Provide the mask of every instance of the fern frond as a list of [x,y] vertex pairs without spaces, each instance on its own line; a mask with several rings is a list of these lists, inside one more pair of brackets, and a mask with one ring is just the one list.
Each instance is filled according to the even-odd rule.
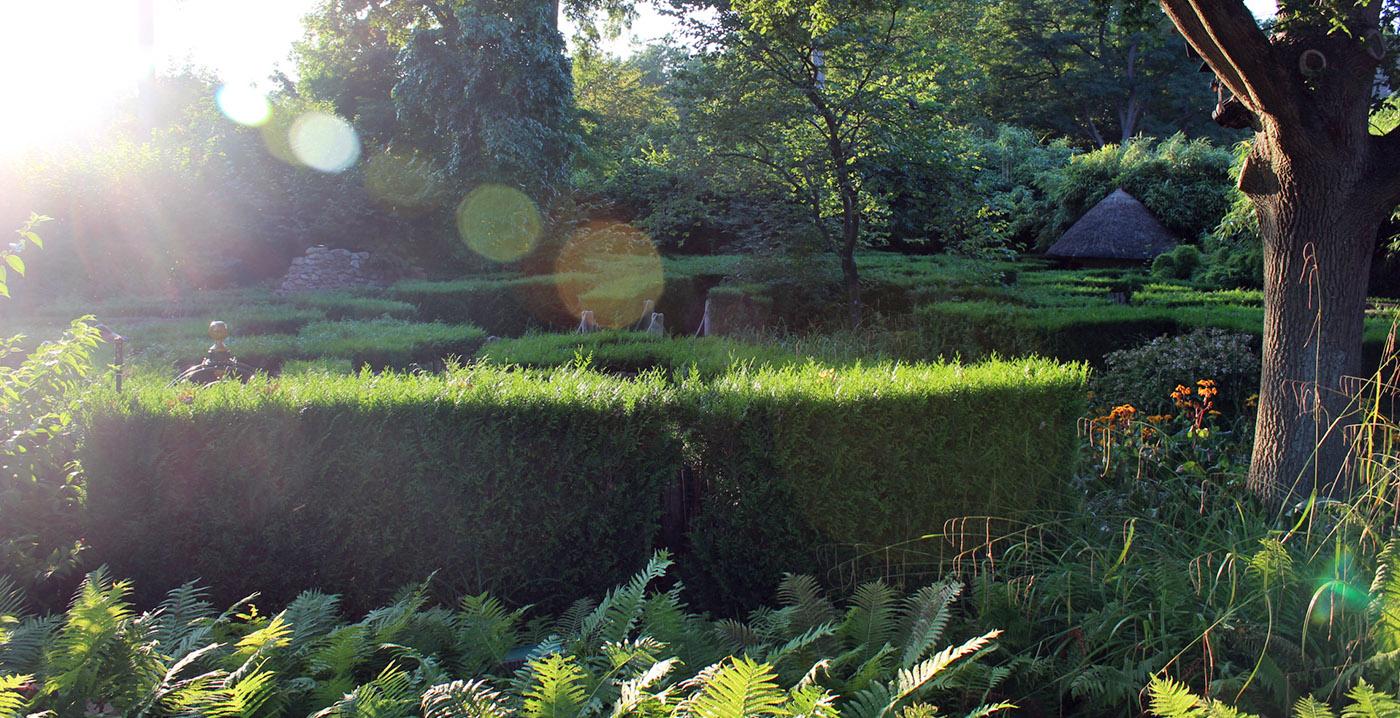
[[822,639],[835,633],[835,627],[828,623],[811,627],[804,633],[793,638],[783,645],[768,652],[763,659],[774,664],[786,657],[808,648]]
[[733,653],[741,652],[761,645],[762,640],[755,630],[748,625],[735,619],[725,618],[715,622],[712,628],[713,634],[718,641],[722,650]]
[[575,718],[583,707],[585,695],[584,674],[572,658],[556,654],[551,654],[529,664],[533,678],[522,695],[524,714],[529,718]]
[[581,624],[577,640],[586,645],[611,642],[618,643],[626,639],[638,621],[646,596],[646,587],[662,576],[672,563],[667,552],[659,551],[649,560],[645,568],[624,585],[615,588],[607,594],[599,605]]
[[889,642],[895,631],[895,616],[893,608],[895,592],[880,580],[861,585],[854,593],[844,621],[839,630],[841,634],[847,637],[863,658],[873,653]]
[[415,615],[427,603],[427,590],[429,585],[427,581],[418,584],[404,587],[389,605],[369,612],[361,623],[370,632],[372,643],[392,643],[397,641],[400,633],[411,624]]
[[791,629],[795,631],[805,631],[822,624],[835,622],[836,614],[833,604],[822,592],[816,580],[810,575],[785,573],[776,593],[781,604],[792,609]]
[[650,687],[664,678],[679,663],[675,658],[655,662],[644,672],[635,678],[623,682],[619,688],[618,696],[611,713],[612,718],[621,718],[631,713],[646,701],[655,700],[657,696],[649,692]]
[[337,702],[314,714],[312,718],[408,718],[413,715],[415,707],[419,704],[419,697],[407,673],[391,662],[372,682],[360,686]]
[[1390,539],[1377,556],[1377,568],[1370,590],[1371,602],[1372,634],[1379,653],[1400,650],[1400,539]]
[[1342,712],[1342,718],[1400,718],[1400,704],[1394,697],[1376,689],[1364,680],[1360,680],[1357,685],[1346,694],[1353,702],[1344,708]]
[[17,617],[26,614],[26,598],[23,590],[7,575],[0,575],[0,617],[6,616]]
[[113,684],[125,676],[116,675],[129,648],[122,639],[124,625],[132,619],[132,608],[125,600],[130,590],[129,582],[111,583],[103,567],[89,574],[79,587],[58,631],[47,657],[49,675],[44,688],[44,694],[60,697],[62,701],[77,703],[113,694]]
[[883,683],[876,682],[859,691],[841,707],[841,714],[846,718],[883,718],[898,700],[891,695],[890,687]]
[[508,610],[495,598],[484,593],[479,595],[464,597],[461,602],[461,608],[455,617],[457,647],[460,656],[459,666],[466,675],[478,675],[496,669],[506,657],[521,641],[517,627],[526,609]]
[[591,598],[582,598],[573,602],[570,606],[559,618],[555,624],[554,633],[566,641],[574,641],[582,635],[584,623],[597,607],[597,603]]
[[909,669],[901,669],[897,674],[892,693],[896,703],[918,690],[950,665],[959,659],[981,650],[999,635],[1001,631],[995,630],[971,639],[958,647],[950,647]]
[[769,665],[752,661],[745,657],[736,657],[727,662],[702,685],[690,705],[690,714],[696,718],[748,718],[753,716],[782,715],[780,708],[786,696],[777,685],[776,678]]
[[1154,677],[1148,685],[1150,711],[1160,718],[1204,718],[1206,711],[1203,700],[1190,691],[1187,686],[1170,678]]
[[58,616],[42,617],[29,616],[17,620],[12,617],[0,618],[0,673],[38,673],[46,647],[60,626],[60,620]]
[[835,703],[835,697],[829,692],[814,685],[809,684],[796,687],[789,691],[787,700],[783,707],[783,714],[795,718],[837,718],[838,712]]
[[0,675],[0,716],[25,716],[30,703],[21,692],[34,680],[32,675]]
[[324,593],[314,590],[307,590],[299,594],[282,612],[285,619],[291,630],[288,636],[287,650],[290,655],[300,656],[311,650],[314,643],[332,631],[342,622],[339,613],[340,599],[338,595]]
[[421,706],[424,718],[508,718],[510,714],[501,693],[491,689],[485,681],[474,681],[468,682],[459,680],[431,687],[422,695]]
[[910,668],[921,659],[940,639],[950,617],[949,607],[962,590],[962,583],[946,580],[934,585],[924,587],[907,598],[900,616],[903,632],[901,667]]
[[292,630],[284,618],[285,611],[276,615],[265,625],[243,637],[235,644],[234,649],[228,658],[228,665],[233,667],[230,680],[234,682],[240,681],[245,675],[256,669],[269,654],[290,644],[290,637]]
[[1002,701],[994,704],[984,704],[966,714],[965,718],[982,718],[993,713],[1003,710],[1015,709],[1019,706],[1006,701]]
[[1337,718],[1328,705],[1317,700],[1310,695],[1306,695],[1299,698],[1295,703],[1293,707],[1293,712],[1294,718]]

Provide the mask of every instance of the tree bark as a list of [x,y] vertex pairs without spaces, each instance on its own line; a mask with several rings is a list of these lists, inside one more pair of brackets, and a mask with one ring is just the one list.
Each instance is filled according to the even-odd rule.
[[1347,464],[1352,429],[1358,417],[1356,398],[1360,384],[1360,354],[1369,263],[1380,218],[1368,217],[1356,199],[1366,191],[1359,166],[1317,153],[1306,157],[1282,156],[1276,138],[1265,132],[1256,138],[1256,149],[1241,183],[1258,208],[1265,263],[1265,315],[1259,408],[1249,479],[1250,490],[1276,505],[1306,498],[1314,489],[1322,496],[1343,497],[1350,488]]
[[1259,496],[1276,505],[1306,498],[1310,494],[1344,496],[1353,479],[1347,463],[1352,431],[1359,416],[1355,401],[1361,382],[1361,343],[1369,266],[1379,224],[1400,201],[1400,139],[1370,135],[1368,114],[1378,57],[1366,38],[1378,31],[1379,5],[1338,5],[1348,24],[1348,32],[1330,32],[1331,28],[1298,26],[1266,37],[1240,0],[1159,0],[1169,17],[1229,90],[1253,114],[1257,135],[1240,177],[1240,188],[1257,207],[1265,261],[1265,310],[1261,390],[1248,486]]

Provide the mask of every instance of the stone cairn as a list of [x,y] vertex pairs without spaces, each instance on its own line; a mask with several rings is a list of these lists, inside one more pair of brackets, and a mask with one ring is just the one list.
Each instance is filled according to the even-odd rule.
[[307,249],[304,256],[294,258],[288,271],[277,293],[330,289],[354,286],[387,286],[400,279],[409,278],[426,278],[422,268],[412,267],[393,272],[381,263],[371,261],[370,251],[354,252],[343,248],[329,249],[323,246],[314,246]]

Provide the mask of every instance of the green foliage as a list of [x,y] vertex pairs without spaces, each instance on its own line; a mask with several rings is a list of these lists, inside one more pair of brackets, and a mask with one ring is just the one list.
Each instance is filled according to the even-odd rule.
[[1215,402],[1218,409],[1239,412],[1258,389],[1259,361],[1255,349],[1256,339],[1248,334],[1204,327],[1178,336],[1162,336],[1136,347],[1112,352],[1104,356],[1105,370],[1094,377],[1090,385],[1094,406],[1109,407],[1128,404],[1148,413],[1164,414],[1173,412],[1171,393],[1179,385],[1193,386],[1198,379],[1213,379],[1222,394]]
[[1151,263],[1151,273],[1154,278],[1165,280],[1191,280],[1202,268],[1203,256],[1200,250],[1190,245],[1180,245],[1172,250],[1157,256]]
[[1191,241],[1216,225],[1229,206],[1230,172],[1233,156],[1228,150],[1217,148],[1204,140],[1187,141],[1182,135],[1174,135],[1166,140],[1136,139],[1075,157],[1059,171],[1041,175],[1039,182],[1051,200],[1060,206],[1054,219],[1041,234],[1039,246],[1047,247],[1070,225],[1115,189],[1121,188],[1137,199],[1174,235]]
[[[888,655],[851,634],[832,644],[805,643],[808,652],[779,651],[773,654],[788,670],[746,652],[725,654],[711,640],[721,623],[686,611],[678,589],[658,591],[649,586],[661,580],[670,559],[657,553],[632,580],[608,593],[587,632],[609,640],[587,640],[575,630],[544,638],[511,635],[510,649],[529,652],[526,661],[513,670],[498,662],[469,667],[457,660],[467,644],[438,641],[445,634],[471,635],[457,617],[425,604],[419,590],[350,624],[335,613],[336,597],[307,593],[276,614],[263,614],[245,598],[215,617],[204,603],[188,626],[192,640],[163,645],[155,635],[180,623],[169,611],[204,593],[189,585],[169,594],[157,610],[137,614],[126,602],[130,585],[111,582],[102,571],[90,575],[66,611],[50,619],[62,628],[45,638],[43,657],[33,657],[0,671],[0,709],[50,712],[60,718],[94,713],[157,716],[424,716],[428,718],[469,718],[615,716],[750,718],[799,715],[836,718],[839,709],[868,707],[872,718],[906,707],[928,716],[942,715],[928,700],[957,694],[965,673],[985,668],[974,661],[985,652],[990,634],[938,652],[932,644],[918,651],[927,657],[910,669],[866,663],[859,673],[864,683],[880,689],[860,691],[833,670],[845,654]],[[958,585],[944,581],[921,592],[942,597],[939,610],[947,610]],[[485,608],[497,600],[484,594],[463,603]],[[983,715],[1008,706],[999,704],[978,707],[971,715]],[[900,602],[911,607],[924,603],[912,596]],[[905,623],[890,636],[903,642]]]
[[[84,322],[88,317],[74,321],[61,337],[24,351],[21,347],[22,335],[0,339],[0,435],[4,440],[0,447],[0,568],[24,588],[32,588],[72,568],[84,547],[78,521],[84,495],[81,469],[73,459],[77,438],[73,418],[79,391],[88,383],[92,371],[93,351],[100,340],[98,330]],[[21,241],[43,246],[27,225]]]

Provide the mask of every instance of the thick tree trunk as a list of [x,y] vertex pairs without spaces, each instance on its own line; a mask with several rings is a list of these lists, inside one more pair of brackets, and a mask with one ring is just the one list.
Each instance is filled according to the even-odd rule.
[[1278,144],[1267,132],[1256,137],[1256,149],[1240,183],[1257,205],[1265,257],[1265,314],[1261,391],[1249,481],[1252,491],[1276,504],[1304,499],[1315,489],[1319,495],[1344,496],[1349,486],[1346,464],[1353,428],[1358,417],[1356,401],[1367,279],[1378,221],[1357,197],[1365,192],[1363,167],[1337,152],[1297,153],[1285,159]]

